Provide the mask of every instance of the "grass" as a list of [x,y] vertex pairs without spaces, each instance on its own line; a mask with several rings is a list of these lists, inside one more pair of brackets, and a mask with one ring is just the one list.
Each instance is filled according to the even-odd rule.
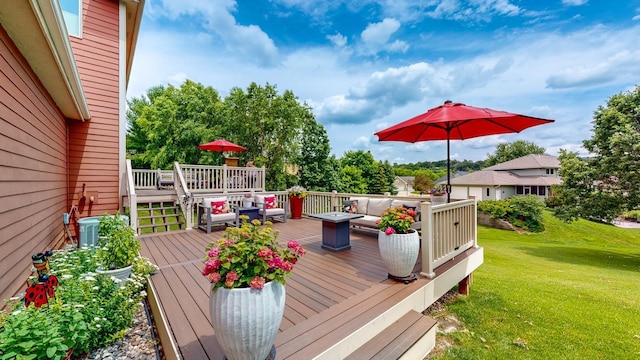
[[[147,205],[141,204],[138,209],[138,216],[147,216],[151,215]],[[176,221],[175,213],[171,210],[166,210],[167,217],[171,223]],[[155,203],[153,206],[153,215],[157,216],[162,215],[162,211],[158,209],[160,205]],[[154,233],[154,229],[150,227],[142,228],[140,232],[142,234],[147,234]],[[147,225],[151,224],[152,220],[150,219],[140,219],[139,221],[140,225]],[[166,227],[158,225],[160,226],[155,227],[155,233],[166,232]],[[179,212],[180,220],[183,224],[183,229],[186,223],[183,213]],[[170,231],[178,230],[181,228],[177,225],[170,225]],[[156,221],[161,221],[160,219]]]
[[456,345],[436,359],[621,359],[640,358],[640,229],[625,229],[581,220],[571,224],[565,224],[545,213],[545,233],[527,235],[481,226],[478,231],[478,243],[484,247],[484,263],[475,273],[469,296],[458,300],[448,306],[449,311],[456,313],[468,331],[460,331],[451,336]]

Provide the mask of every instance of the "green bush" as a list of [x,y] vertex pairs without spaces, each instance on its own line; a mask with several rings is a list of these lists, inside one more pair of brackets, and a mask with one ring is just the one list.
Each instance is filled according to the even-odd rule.
[[50,259],[51,272],[59,279],[59,285],[55,291],[55,298],[49,299],[48,303],[39,308],[33,306],[25,307],[23,301],[15,300],[9,301],[8,312],[0,312],[0,359],[63,359],[69,349],[73,349],[74,354],[83,354],[106,345],[123,336],[131,325],[135,314],[145,293],[147,275],[156,271],[157,267],[144,258],[135,258],[132,277],[121,287],[112,277],[93,273],[97,266],[94,249],[78,249],[71,251],[58,251]]
[[627,219],[635,219],[638,221],[640,221],[640,210],[630,210],[632,211],[625,212],[624,217]]
[[534,232],[540,232],[544,231],[543,211],[546,205],[540,200],[538,196],[532,195],[525,196],[517,196],[502,200],[487,200],[478,202],[478,211],[489,214],[493,218],[507,220],[515,226],[519,227],[527,231]]

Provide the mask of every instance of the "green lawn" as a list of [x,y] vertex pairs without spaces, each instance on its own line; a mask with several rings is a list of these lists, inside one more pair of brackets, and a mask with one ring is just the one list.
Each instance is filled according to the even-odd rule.
[[478,233],[479,244],[484,247],[484,263],[474,274],[469,297],[461,298],[448,306],[449,311],[456,313],[468,331],[457,332],[452,336],[456,344],[437,359],[640,359],[640,229],[623,229],[581,220],[572,224],[562,223],[547,213],[545,217],[546,232],[539,234],[522,234],[480,226]]

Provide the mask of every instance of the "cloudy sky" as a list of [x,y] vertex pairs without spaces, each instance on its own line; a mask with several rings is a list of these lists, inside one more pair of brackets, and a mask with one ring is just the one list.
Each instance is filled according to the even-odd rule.
[[545,147],[550,154],[557,155],[560,148],[583,153],[582,141],[591,137],[592,113],[612,95],[632,89],[640,80],[640,1],[566,0],[270,0],[146,0],[128,92],[128,98],[141,96],[153,85],[179,84],[188,79],[213,87],[224,97],[232,87],[246,88],[251,82],[276,85],[280,93],[290,90],[311,107],[317,119],[327,130],[334,155],[339,157],[349,150],[370,150],[375,159],[399,163],[446,159],[446,142],[437,141],[412,144],[397,142],[378,142],[375,132],[422,113],[448,99],[474,106],[502,110],[556,120],[551,124],[531,128],[517,134],[484,137],[451,143],[452,159],[481,160],[494,151],[496,144],[524,139]]

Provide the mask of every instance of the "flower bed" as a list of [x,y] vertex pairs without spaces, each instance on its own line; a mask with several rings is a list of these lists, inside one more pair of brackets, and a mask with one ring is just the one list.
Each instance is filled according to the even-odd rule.
[[[58,278],[59,284],[55,291],[55,297],[49,298],[48,303],[38,308],[33,305],[25,306],[22,300],[15,298],[9,299],[9,312],[0,312],[0,358],[15,358],[23,355],[25,359],[60,359],[65,357],[70,350],[79,355],[104,346],[123,337],[132,321],[145,293],[147,276],[158,269],[145,258],[137,257],[134,263],[132,277],[128,279],[120,286],[119,282],[108,276],[94,273],[97,267],[94,249],[71,249],[73,250],[57,251],[49,260],[52,274]],[[38,277],[30,277],[29,282],[36,282]]]

